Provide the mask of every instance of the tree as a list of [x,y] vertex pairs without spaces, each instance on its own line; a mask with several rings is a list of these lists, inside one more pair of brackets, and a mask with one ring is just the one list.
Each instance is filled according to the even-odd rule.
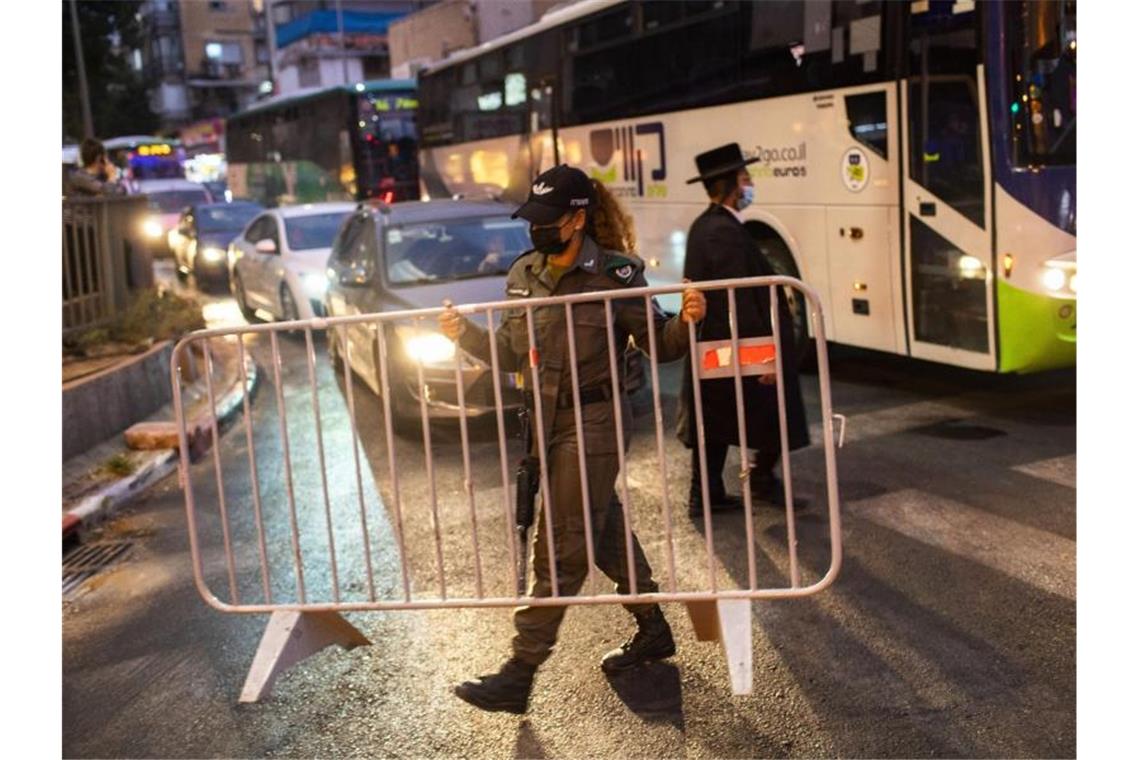
[[[105,138],[128,134],[148,134],[157,131],[160,121],[150,108],[145,80],[130,65],[131,51],[143,48],[143,32],[138,13],[141,2],[137,0],[116,0],[112,3],[93,0],[78,0],[77,8],[94,128],[98,137]],[[63,58],[63,136],[65,142],[76,142],[83,137],[83,130],[78,71],[71,25],[72,19],[68,0],[62,2]]]

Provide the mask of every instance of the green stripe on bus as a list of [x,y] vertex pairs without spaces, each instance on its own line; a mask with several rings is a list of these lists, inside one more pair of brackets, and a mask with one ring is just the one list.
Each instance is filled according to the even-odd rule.
[[1076,299],[1055,298],[1014,287],[1000,279],[997,290],[1001,372],[1027,372],[1075,366],[1076,360]]

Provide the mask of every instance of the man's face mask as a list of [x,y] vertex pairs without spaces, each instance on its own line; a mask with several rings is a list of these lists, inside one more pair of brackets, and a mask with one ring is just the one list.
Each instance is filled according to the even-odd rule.
[[754,200],[755,190],[753,185],[747,185],[742,188],[741,196],[736,200],[735,205],[737,211],[741,211],[751,205]]
[[573,231],[567,239],[562,239],[562,231],[565,225],[573,221],[573,216],[566,221],[546,226],[530,226],[530,235],[533,245],[538,252],[547,255],[557,255],[565,250],[573,236]]

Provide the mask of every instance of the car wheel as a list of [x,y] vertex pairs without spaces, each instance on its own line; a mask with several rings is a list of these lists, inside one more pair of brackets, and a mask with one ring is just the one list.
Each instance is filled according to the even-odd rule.
[[[784,287],[784,294],[792,316],[793,326],[794,348],[793,355],[797,367],[809,367],[814,356],[814,341],[809,332],[809,315],[807,302],[803,293],[796,288]],[[755,236],[757,248],[778,275],[802,279],[790,250],[778,235],[769,233]]]
[[255,311],[248,306],[243,282],[239,273],[235,270],[233,275],[232,286],[233,294],[242,315],[248,323],[253,323],[256,319]]

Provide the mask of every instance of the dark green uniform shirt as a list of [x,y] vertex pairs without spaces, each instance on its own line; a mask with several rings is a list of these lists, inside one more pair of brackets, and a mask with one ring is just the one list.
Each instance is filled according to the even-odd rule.
[[[516,259],[507,276],[507,296],[511,299],[528,299],[647,286],[643,262],[634,255],[603,249],[587,234],[575,262],[558,277],[554,277],[545,255],[532,250]],[[648,329],[654,329],[659,361],[674,361],[688,352],[688,329],[678,316],[668,318],[653,299],[648,315],[644,298],[613,299],[612,308],[617,364],[621,368],[621,355],[631,336],[639,349],[648,353]],[[572,384],[564,304],[533,308],[534,331],[545,429],[549,434],[560,394],[570,393]],[[573,306],[573,317],[579,388],[586,389],[611,384],[605,304],[600,300]],[[526,390],[534,391],[530,367],[530,345],[525,307],[508,309],[494,336],[501,370],[522,372]],[[469,321],[458,343],[467,352],[490,363],[490,343],[486,331]]]

